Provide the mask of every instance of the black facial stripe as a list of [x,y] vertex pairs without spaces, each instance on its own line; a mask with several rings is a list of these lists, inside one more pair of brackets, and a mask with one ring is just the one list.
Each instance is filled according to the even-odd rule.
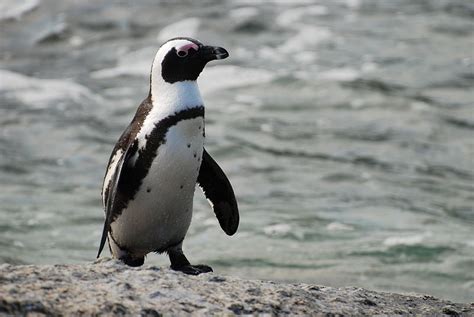
[[118,208],[114,213],[114,220],[121,214],[122,210],[128,206],[129,201],[133,200],[139,190],[144,179],[148,173],[153,161],[157,155],[157,151],[160,146],[166,143],[166,134],[169,129],[181,121],[200,117],[204,117],[204,106],[199,106],[181,111],[165,118],[156,123],[152,132],[148,135],[146,144],[144,148],[138,149],[138,140],[135,140],[132,146],[133,155],[138,151],[138,156],[133,166],[125,162],[120,180],[118,194],[119,203],[117,204]]

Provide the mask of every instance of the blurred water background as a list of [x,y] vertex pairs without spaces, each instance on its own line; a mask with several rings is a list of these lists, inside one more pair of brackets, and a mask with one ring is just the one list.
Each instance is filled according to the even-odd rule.
[[[378,290],[426,293],[458,301],[474,300],[474,101],[473,82],[474,4],[469,1],[376,0],[168,1],[1,0],[0,13],[0,263],[85,263],[95,259],[103,222],[100,195],[101,183],[111,148],[148,92],[149,68],[159,44],[176,35],[193,36],[206,43],[227,47],[231,58],[208,66],[199,81],[207,109],[207,149],[220,163],[234,185],[242,213],[239,233],[231,238],[225,236],[200,191],[196,191],[195,214],[184,248],[192,262],[210,264],[217,272],[251,278],[343,286],[354,285]],[[149,264],[168,265],[166,256],[151,255],[146,259]]]

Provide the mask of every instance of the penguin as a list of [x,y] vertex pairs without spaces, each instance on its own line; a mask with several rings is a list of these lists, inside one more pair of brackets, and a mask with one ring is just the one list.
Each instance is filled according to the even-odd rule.
[[130,266],[143,266],[145,256],[150,252],[167,253],[173,270],[193,275],[212,272],[212,268],[206,265],[191,265],[182,250],[182,244],[191,222],[195,187],[199,185],[210,204],[224,232],[232,236],[237,230],[239,223],[239,212],[233,189],[226,175],[204,147],[205,131],[204,106],[196,80],[208,62],[227,58],[229,54],[224,48],[204,45],[196,39],[181,37],[168,40],[158,50],[152,63],[149,94],[139,106],[134,117],[117,142],[111,154],[103,183],[102,197],[105,214],[105,220],[97,258],[99,257],[107,240],[112,256]]

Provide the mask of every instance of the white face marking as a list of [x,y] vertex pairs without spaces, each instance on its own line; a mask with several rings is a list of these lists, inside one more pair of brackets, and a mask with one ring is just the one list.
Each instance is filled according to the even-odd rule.
[[102,197],[104,207],[105,205],[105,196],[104,198],[105,191],[110,182],[112,177],[115,172],[117,164],[123,154],[123,150],[119,149],[112,158],[108,167],[104,180],[102,190]]
[[161,74],[162,62],[165,57],[172,48],[175,48],[177,52],[181,51],[185,51],[187,55],[188,50],[192,48],[198,50],[199,48],[196,44],[188,40],[182,39],[178,39],[176,40],[168,41],[160,47],[154,58],[152,66],[151,75],[151,86],[152,98],[158,94],[164,88],[163,85],[171,85],[164,81]]

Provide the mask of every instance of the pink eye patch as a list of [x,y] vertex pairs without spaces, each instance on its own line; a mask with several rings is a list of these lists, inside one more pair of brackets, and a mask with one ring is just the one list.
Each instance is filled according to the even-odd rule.
[[198,51],[199,47],[198,45],[194,43],[190,43],[182,46],[176,49],[178,53],[179,52],[185,52],[187,54],[189,49],[191,49],[191,48],[197,51]]

